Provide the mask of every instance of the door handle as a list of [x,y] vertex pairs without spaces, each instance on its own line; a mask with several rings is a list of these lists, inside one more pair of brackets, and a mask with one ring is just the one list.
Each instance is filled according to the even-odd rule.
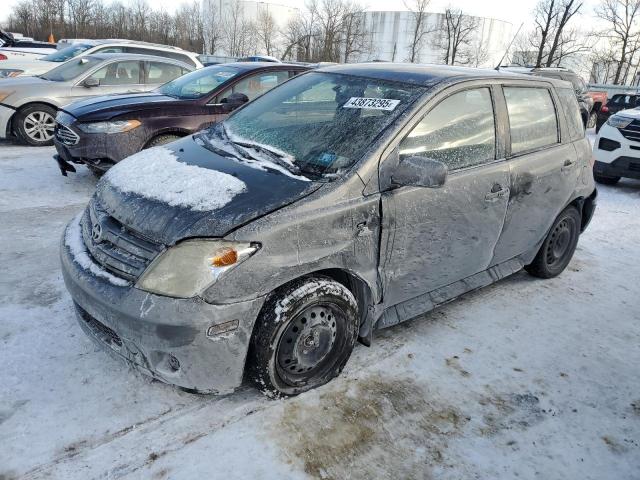
[[576,163],[576,161],[574,161],[567,159],[561,168],[561,172],[567,172],[571,170]]
[[487,193],[485,196],[485,202],[492,203],[508,195],[510,190],[506,187],[502,187],[497,184],[497,189],[495,185],[491,192]]

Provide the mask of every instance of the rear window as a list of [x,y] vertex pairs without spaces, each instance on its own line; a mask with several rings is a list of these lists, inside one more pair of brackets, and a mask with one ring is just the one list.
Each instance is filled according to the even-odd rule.
[[509,118],[511,141],[511,154],[518,154],[558,143],[558,130],[557,119],[554,105],[549,90],[545,88],[535,87],[504,87],[504,92]]
[[566,89],[562,88],[556,90],[560,98],[561,104],[566,118],[571,140],[577,140],[583,138],[585,133],[581,115],[575,94],[571,89]]

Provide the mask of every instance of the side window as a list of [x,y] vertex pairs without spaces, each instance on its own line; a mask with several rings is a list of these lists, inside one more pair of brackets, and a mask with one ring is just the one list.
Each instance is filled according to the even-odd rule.
[[456,170],[489,162],[495,159],[496,143],[494,113],[490,90],[486,87],[455,93],[438,104],[420,121],[400,144],[399,151],[401,156],[419,155],[443,162],[452,170]]
[[567,123],[571,140],[577,140],[584,137],[585,133],[579,107],[574,90],[566,88],[560,88],[556,90],[560,98],[560,99]]
[[145,62],[146,68],[146,77],[145,84],[164,84],[182,75],[182,69],[180,66],[161,62]]
[[289,75],[287,71],[276,71],[274,72],[264,72],[259,74],[253,75],[241,80],[231,87],[220,94],[219,99],[227,97],[233,93],[243,93],[251,100],[252,100],[281,83],[288,79]]
[[93,78],[98,79],[101,85],[117,85],[140,84],[140,61],[123,61],[121,62],[113,62],[103,67],[90,76]]
[[555,144],[559,142],[557,120],[555,108],[549,91],[545,88],[535,87],[504,87],[504,92],[509,118],[511,141],[511,154],[516,154]]

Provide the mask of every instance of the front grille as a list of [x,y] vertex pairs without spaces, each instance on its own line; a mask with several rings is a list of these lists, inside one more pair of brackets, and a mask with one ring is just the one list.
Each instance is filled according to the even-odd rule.
[[75,305],[80,317],[90,329],[95,337],[102,341],[110,346],[121,347],[123,343],[122,340],[117,333],[110,328],[100,322],[83,309],[77,304]]
[[98,207],[94,200],[90,205],[82,220],[82,229],[83,239],[88,251],[95,261],[111,273],[126,280],[135,281],[152,261],[163,249],[162,245],[157,244],[130,230]]
[[56,139],[65,145],[70,146],[76,145],[79,141],[79,136],[72,130],[68,127],[60,123],[56,123],[54,134]]
[[633,120],[629,125],[624,128],[619,128],[620,133],[626,138],[630,140],[640,142],[640,120]]

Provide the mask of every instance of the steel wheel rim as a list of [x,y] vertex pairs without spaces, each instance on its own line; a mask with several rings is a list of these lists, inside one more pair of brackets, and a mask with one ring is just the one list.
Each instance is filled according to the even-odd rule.
[[306,383],[310,379],[322,377],[335,362],[335,352],[340,348],[341,340],[344,336],[344,329],[346,324],[345,317],[340,308],[330,303],[319,303],[307,307],[299,313],[289,322],[280,338],[275,354],[275,364],[278,375],[285,383],[292,385],[298,385]]
[[26,116],[23,123],[24,130],[29,138],[38,142],[43,142],[51,140],[53,137],[55,126],[55,120],[53,116],[44,111],[35,111]]
[[573,235],[573,223],[565,218],[555,226],[550,236],[550,239],[547,246],[545,258],[548,266],[552,268],[557,266],[563,262],[567,255],[571,247]]

